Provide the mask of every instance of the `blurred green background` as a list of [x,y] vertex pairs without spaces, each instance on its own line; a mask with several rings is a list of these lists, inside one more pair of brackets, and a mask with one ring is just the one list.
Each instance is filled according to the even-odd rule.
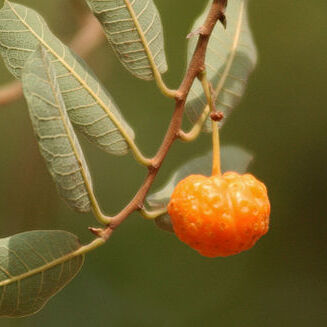
[[[323,97],[326,92],[327,56],[327,2],[323,0],[308,1],[304,0],[288,1],[250,1],[250,20],[259,52],[259,64],[250,79],[246,95],[224,127],[222,133],[222,143],[240,145],[255,154],[255,160],[249,170],[266,183],[269,189],[272,207],[270,232],[250,251],[225,259],[205,259],[178,241],[174,236],[157,229],[152,222],[145,221],[136,214],[130,217],[118,230],[107,245],[90,254],[80,275],[60,293],[37,315],[21,319],[0,319],[0,327],[115,326],[141,327],[228,326],[327,326],[327,227],[326,214],[327,192],[327,135],[326,130],[327,112]],[[96,223],[91,215],[78,215],[69,210],[60,199],[39,155],[24,100],[0,109],[0,216],[0,237],[32,229],[64,229],[74,232],[84,241],[91,239],[87,227]],[[153,83],[142,82],[129,75],[116,60],[107,44],[93,52],[88,62],[111,92],[126,118],[136,130],[138,144],[148,155],[153,154],[162,139],[173,108],[173,102],[163,98]],[[121,158],[106,155],[89,144],[83,142],[100,201],[106,212],[113,214],[120,210],[133,195],[145,176],[145,171],[128,156]],[[170,87],[177,87],[185,69],[186,45],[185,36],[206,2],[197,0],[156,0],[165,28],[165,37],[170,69],[165,78]],[[76,30],[76,21],[70,0],[23,0],[19,1],[36,9],[45,17],[54,32],[67,42]],[[209,136],[203,135],[200,140],[190,144],[176,143],[167,158],[154,188],[164,182],[174,168],[186,159],[202,153],[210,147]],[[12,80],[2,63],[0,69],[0,83]]]

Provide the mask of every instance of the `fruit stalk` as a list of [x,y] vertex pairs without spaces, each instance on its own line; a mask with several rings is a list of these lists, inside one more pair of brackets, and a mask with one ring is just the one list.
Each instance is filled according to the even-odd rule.
[[220,152],[220,145],[219,128],[218,121],[216,121],[212,120],[212,144],[213,150],[212,169],[212,176],[221,176],[221,171]]
[[207,79],[206,71],[202,71],[198,77],[201,82],[211,114],[210,115],[212,123],[212,146],[213,150],[212,155],[213,155],[212,160],[212,176],[221,176],[220,148],[219,127],[218,121],[223,117],[217,112],[214,103],[214,99],[212,89],[210,84]]

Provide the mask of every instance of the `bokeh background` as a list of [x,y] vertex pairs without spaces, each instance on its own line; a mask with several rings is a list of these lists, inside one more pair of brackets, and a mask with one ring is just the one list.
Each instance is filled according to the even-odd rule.
[[[257,68],[251,77],[245,97],[223,128],[222,143],[240,145],[255,154],[255,160],[249,170],[268,185],[272,206],[270,232],[251,251],[225,259],[208,259],[202,257],[178,241],[175,237],[156,228],[154,224],[134,214],[121,226],[107,245],[88,255],[85,266],[76,279],[54,298],[37,315],[22,319],[0,319],[0,327],[115,326],[139,327],[156,326],[182,327],[205,326],[279,326],[327,326],[327,224],[326,215],[327,193],[327,112],[325,103],[327,64],[327,2],[323,0],[305,1],[250,1],[250,20],[260,56]],[[4,237],[15,233],[32,229],[64,229],[74,232],[84,241],[91,239],[87,227],[96,223],[91,215],[78,215],[69,210],[58,196],[39,154],[27,113],[26,104],[22,101],[0,108],[0,236]],[[103,45],[92,54],[88,62],[111,92],[126,118],[135,129],[138,143],[146,154],[153,154],[162,139],[173,108],[173,102],[163,98],[153,83],[143,82],[129,75],[117,61],[108,45]],[[128,156],[121,158],[106,155],[87,143],[83,142],[101,204],[108,213],[118,212],[133,195],[145,176],[145,171]],[[186,45],[185,37],[207,1],[189,0],[156,0],[165,28],[166,45],[170,69],[164,78],[171,87],[177,87],[185,69]],[[20,2],[36,9],[45,17],[54,32],[67,42],[76,30],[77,23],[70,0],[21,0]],[[190,144],[176,143],[167,157],[154,189],[160,186],[177,166],[186,159],[205,152],[210,147],[209,136],[203,135],[198,141]],[[0,69],[0,83],[12,80],[2,63]]]

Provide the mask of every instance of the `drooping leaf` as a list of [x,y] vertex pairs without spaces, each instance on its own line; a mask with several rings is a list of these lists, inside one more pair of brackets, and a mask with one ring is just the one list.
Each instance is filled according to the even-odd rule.
[[135,76],[145,80],[149,80],[154,78],[154,70],[160,73],[164,73],[167,69],[167,66],[164,47],[163,33],[161,21],[159,13],[153,1],[154,0],[86,0],[89,6],[103,26],[108,40],[123,65]]
[[[208,78],[214,88],[215,103],[217,110],[223,112],[225,117],[220,124],[221,126],[226,118],[239,102],[245,91],[248,78],[256,65],[257,57],[257,53],[256,48],[249,25],[247,12],[248,0],[233,0],[228,2],[226,11],[227,25],[226,31],[222,24],[218,23],[214,29],[209,42],[206,58],[206,69]],[[200,81],[196,80],[190,91],[186,106],[186,113],[191,122],[195,123],[203,111],[207,103]],[[212,1],[210,1],[203,14],[194,23],[192,30],[197,30],[203,23],[208,13]],[[196,46],[197,38],[193,36],[188,43],[188,60],[190,60]],[[211,122],[209,118],[202,129],[207,132],[211,131]]]
[[114,102],[85,63],[57,38],[52,33],[41,16],[33,10],[21,5],[10,2],[6,0],[3,7],[0,11],[0,52],[8,68],[17,78],[21,78],[21,72],[28,57],[41,45],[47,50],[57,76],[58,82],[71,122],[91,141],[107,152],[119,155],[127,154],[128,148],[128,142],[134,138],[133,132],[123,119]]
[[[159,209],[167,207],[172,193],[177,183],[189,175],[194,174],[199,174],[209,176],[211,175],[212,159],[212,153],[211,151],[206,154],[197,158],[191,160],[180,167],[171,177],[166,185],[157,192],[147,197],[147,202],[152,209]],[[235,146],[223,146],[221,149],[221,166],[222,172],[231,171],[235,171],[239,173],[244,173],[249,165],[253,158],[250,154],[243,149]],[[169,216],[168,214],[164,214],[157,218],[156,217],[156,222],[159,227],[164,230],[173,231]]]
[[84,256],[78,252],[81,246],[76,236],[70,233],[63,231],[31,231],[0,239],[0,316],[17,317],[29,315],[38,311],[46,304],[48,300],[58,292],[73,279],[80,270],[84,261]]
[[61,195],[71,208],[81,212],[88,212],[91,208],[91,204],[89,192],[92,192],[92,183],[88,168],[81,148],[75,133],[68,117],[65,105],[61,95],[56,75],[47,53],[45,49],[40,47],[30,56],[26,62],[22,72],[22,79],[24,94],[28,104],[30,116],[34,130],[38,140],[41,153],[46,161],[49,171],[53,178]]

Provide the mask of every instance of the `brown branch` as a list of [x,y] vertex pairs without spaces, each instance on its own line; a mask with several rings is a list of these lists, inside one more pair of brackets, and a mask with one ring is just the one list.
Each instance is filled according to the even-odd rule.
[[17,80],[14,81],[9,83],[1,87],[0,92],[0,106],[3,106],[15,101],[19,100],[23,94],[21,82]]
[[145,198],[170,148],[174,142],[179,136],[186,101],[189,91],[198,75],[205,70],[205,57],[210,36],[218,20],[221,20],[224,15],[227,0],[213,0],[213,2],[207,17],[203,25],[199,31],[199,39],[195,50],[185,76],[178,90],[177,91],[175,109],[173,114],[167,131],[163,141],[157,153],[152,160],[152,165],[148,169],[148,174],[142,186],[131,201],[120,213],[113,217],[111,219],[110,227],[107,227],[108,232],[115,228],[125,220],[130,214],[139,209],[143,208]]
[[[85,58],[96,48],[105,40],[104,32],[100,24],[97,20],[92,14],[88,14],[84,20],[84,24],[73,38],[70,43],[70,47],[79,55],[84,58]],[[5,85],[0,88],[0,106],[6,105],[19,99],[20,99],[23,94],[21,84],[21,82],[16,80],[16,81],[9,83]]]
[[84,21],[84,24],[74,37],[70,43],[70,47],[80,56],[84,58],[90,55],[91,52],[104,42],[105,38],[104,32],[102,27],[96,18],[92,14],[88,14]]

